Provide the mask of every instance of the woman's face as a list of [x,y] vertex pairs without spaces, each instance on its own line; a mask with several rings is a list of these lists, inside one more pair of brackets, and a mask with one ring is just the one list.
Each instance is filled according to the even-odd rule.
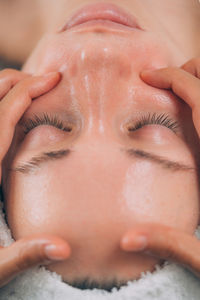
[[[190,109],[178,98],[170,92],[147,86],[139,77],[140,71],[147,68],[157,68],[178,65],[184,62],[188,54],[175,44],[168,31],[163,28],[163,34],[152,30],[154,21],[143,30],[136,29],[128,30],[110,29],[101,25],[85,28],[74,27],[66,31],[47,33],[39,43],[24,67],[24,71],[35,74],[59,70],[62,74],[62,79],[55,89],[33,101],[31,107],[27,110],[16,129],[14,141],[4,163],[4,192],[8,222],[15,239],[38,233],[48,233],[57,235],[67,240],[72,248],[71,257],[65,261],[52,264],[49,268],[62,275],[65,281],[73,284],[75,280],[88,278],[103,283],[102,288],[114,278],[122,283],[139,277],[142,271],[151,270],[160,261],[146,254],[124,253],[119,246],[120,239],[125,232],[139,223],[154,222],[176,227],[192,234],[198,223],[199,209],[199,195],[197,171],[199,143],[192,122]],[[132,1],[116,1],[123,7],[134,12]],[[144,6],[141,15],[147,13]],[[66,10],[66,19],[71,15]],[[77,0],[77,7],[83,2]],[[135,6],[137,11],[139,0]]]

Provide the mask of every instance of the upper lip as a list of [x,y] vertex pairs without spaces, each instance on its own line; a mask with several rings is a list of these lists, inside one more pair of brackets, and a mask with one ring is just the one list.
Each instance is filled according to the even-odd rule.
[[77,11],[71,17],[67,22],[59,31],[63,31],[71,28],[75,26],[86,22],[92,20],[108,20],[121,24],[134,28],[137,28],[143,30],[136,19],[132,14],[128,13],[125,11],[120,7],[114,4],[100,3],[96,3],[98,4],[90,4],[83,7]]

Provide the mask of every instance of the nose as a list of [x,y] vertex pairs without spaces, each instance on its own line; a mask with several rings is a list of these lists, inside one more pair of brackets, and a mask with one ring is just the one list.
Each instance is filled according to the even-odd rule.
[[93,144],[81,145],[76,149],[74,151],[74,155],[72,155],[68,164],[70,175],[65,183],[67,192],[66,205],[66,212],[65,217],[70,228],[76,227],[76,233],[78,230],[80,236],[84,239],[84,243],[93,243],[95,237],[111,240],[114,232],[122,232],[130,222],[131,216],[128,217],[126,211],[123,199],[123,190],[124,180],[126,180],[126,174],[127,162],[117,147],[94,142]]

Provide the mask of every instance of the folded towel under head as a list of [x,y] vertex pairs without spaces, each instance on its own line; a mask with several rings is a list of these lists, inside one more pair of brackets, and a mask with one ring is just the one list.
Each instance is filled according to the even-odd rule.
[[[95,289],[93,290],[80,290],[69,285],[63,282],[60,276],[47,270],[43,267],[37,267],[27,271],[16,278],[6,286],[0,289],[0,300],[82,300],[162,300],[200,300],[200,280],[189,271],[178,265],[173,263],[167,263],[162,268],[158,266],[153,273],[148,272],[142,275],[140,279],[128,282],[127,286],[123,286],[120,290],[114,289],[110,292]],[[0,245],[7,246],[13,242],[10,232],[5,222],[1,205],[0,210]],[[196,235],[200,240],[200,226],[196,231]]]

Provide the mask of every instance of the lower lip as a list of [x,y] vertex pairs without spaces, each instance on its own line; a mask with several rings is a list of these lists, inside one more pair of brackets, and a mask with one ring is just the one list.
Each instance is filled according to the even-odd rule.
[[119,31],[131,31],[140,30],[140,29],[133,27],[131,27],[118,23],[108,20],[91,20],[74,26],[67,30],[67,31],[71,31],[75,30],[76,31],[79,29],[90,29],[92,28],[99,32],[102,30],[104,30],[104,32],[106,28],[110,29],[114,29]]

